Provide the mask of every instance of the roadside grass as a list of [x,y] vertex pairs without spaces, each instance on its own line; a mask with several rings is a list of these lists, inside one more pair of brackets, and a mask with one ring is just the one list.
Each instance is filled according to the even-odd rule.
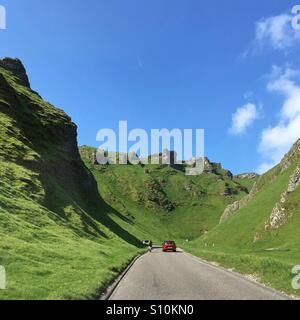
[[[29,197],[13,185],[5,183],[3,172],[7,165],[2,165],[0,204],[0,265],[5,266],[7,277],[7,290],[0,290],[0,299],[90,299],[96,297],[97,292],[115,277],[127,264],[134,256],[143,251],[143,249],[127,243],[94,219],[94,224],[98,226],[104,236],[94,235],[88,227],[84,228],[81,219],[75,219],[80,216],[74,207],[66,208],[66,212],[69,216],[70,220],[65,220],[59,215],[49,210]],[[16,175],[12,182],[17,182]],[[9,179],[14,171],[10,171]]]
[[231,248],[223,249],[225,251],[219,251],[212,249],[207,250],[193,247],[186,244],[182,247],[187,251],[201,258],[211,262],[215,262],[224,267],[245,275],[250,275],[256,278],[258,282],[264,284],[277,290],[300,298],[300,291],[292,288],[292,279],[296,276],[292,273],[292,269],[300,260],[300,256],[299,252],[295,250],[291,252],[277,252],[277,254],[273,254],[267,251],[261,251],[260,253],[252,251],[243,250],[239,251]]
[[0,250],[1,260],[1,264],[5,266],[7,275],[7,289],[0,292],[0,299],[31,299],[35,300],[48,299],[92,299],[96,297],[99,290],[117,276],[119,272],[125,268],[128,263],[137,253],[132,247],[131,251],[126,245],[121,245],[114,241],[102,244],[82,239],[70,238],[66,240],[60,237],[56,245],[47,243],[47,239],[42,239],[43,244],[31,244],[22,242],[17,239],[6,238],[13,249],[10,249],[8,254],[6,248]]
[[270,216],[275,203],[279,201],[283,192],[287,189],[289,178],[297,166],[296,161],[283,173],[277,174],[278,168],[272,169],[260,182],[260,190],[248,204],[247,206],[239,210],[230,218],[223,223],[215,227],[206,235],[192,242],[183,244],[184,249],[200,257],[210,261],[214,261],[225,267],[230,268],[242,273],[254,275],[263,283],[276,289],[300,297],[300,292],[292,288],[291,282],[293,278],[292,269],[295,265],[300,265],[300,238],[299,234],[300,224],[300,216],[299,212],[300,194],[299,189],[289,195],[287,203],[284,204],[292,214],[285,224],[274,230],[266,230],[265,225]]

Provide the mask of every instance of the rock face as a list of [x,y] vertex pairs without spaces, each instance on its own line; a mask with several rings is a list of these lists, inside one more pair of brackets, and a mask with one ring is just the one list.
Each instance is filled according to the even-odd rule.
[[151,164],[157,164],[164,165],[173,166],[177,164],[177,152],[175,151],[169,151],[168,149],[164,149],[162,153],[150,155],[148,157],[148,163]]
[[[265,224],[265,230],[275,230],[279,228],[286,223],[291,216],[291,213],[285,208],[285,204],[287,201],[290,193],[294,192],[300,185],[300,167],[299,165],[290,177],[289,182],[287,189],[281,196],[280,200],[274,207],[271,213],[269,220]],[[300,159],[300,138],[292,147],[289,152],[285,155],[283,159],[279,165],[280,172],[283,172],[289,168],[296,160]]]
[[213,174],[218,172],[216,171],[222,169],[222,167],[220,163],[213,163],[206,157],[205,156],[204,163],[204,171],[208,173],[212,173]]
[[282,172],[289,168],[290,165],[296,160],[300,158],[300,138],[292,147],[290,150],[284,157],[280,164],[281,168],[281,172]]
[[[292,147],[288,153],[284,157],[280,163],[275,169],[274,174],[266,178],[266,175],[261,176],[257,183],[255,183],[249,195],[246,196],[239,201],[232,204],[227,207],[221,217],[220,223],[222,223],[240,209],[246,206],[246,205],[253,197],[257,193],[259,188],[261,188],[257,186],[262,183],[269,183],[276,178],[276,176],[283,172],[289,168],[291,164],[300,159],[300,138]],[[265,227],[267,229],[271,229],[278,228],[286,221],[288,217],[288,213],[285,209],[283,205],[286,201],[289,193],[293,192],[300,184],[300,167],[298,167],[290,178],[289,185],[287,191],[282,194],[280,202],[276,203],[275,207],[274,207],[269,220],[266,222]],[[244,179],[248,178],[252,179],[260,177],[257,174],[253,173],[234,176],[237,178]],[[267,182],[263,182],[264,178]]]
[[[230,179],[234,178],[233,177],[233,174],[228,170],[223,169],[222,165],[221,163],[217,163],[211,162],[206,156],[204,159],[204,171],[205,173],[214,174],[220,174],[220,173]],[[222,170],[222,174],[221,172]]]
[[300,184],[300,165],[295,171],[291,177],[290,178],[290,179],[287,192],[289,193],[295,191],[296,189]]
[[19,59],[5,58],[4,59],[0,59],[0,67],[1,67],[11,72],[17,79],[19,83],[20,84],[29,88],[30,88],[30,85],[28,77],[25,69],[22,63]]
[[245,174],[241,174],[234,176],[234,177],[238,179],[255,179],[259,177],[260,176],[256,173],[243,173]]
[[222,196],[226,197],[231,196],[237,193],[237,190],[235,190],[232,188],[226,183],[224,187],[224,190],[219,194]]
[[204,190],[200,189],[196,186],[191,183],[187,183],[184,187],[185,191],[187,191],[188,192],[190,196],[195,197],[200,197],[206,194]]
[[254,196],[257,192],[258,191],[257,186],[257,184],[255,183],[250,193],[244,197],[240,200],[235,202],[227,207],[223,213],[220,220],[220,224],[221,224],[227,220],[229,218],[237,211],[246,206],[248,203]]
[[286,209],[280,204],[282,203],[277,203],[273,209],[269,220],[266,224],[265,226],[265,230],[273,229],[277,229],[282,225],[283,225],[288,218],[288,213]]
[[92,149],[86,146],[82,146],[80,149],[80,154],[82,158],[86,158],[87,159],[94,165],[98,164],[97,163],[96,152],[96,150],[92,150]]
[[157,181],[153,180],[150,180],[146,182],[145,186],[149,191],[147,195],[147,198],[143,200],[145,201],[147,207],[150,208],[156,207],[163,208],[166,212],[170,212],[174,210],[175,209],[175,205],[170,201],[163,190],[161,186]]
[[289,218],[291,217],[291,213],[286,209],[284,205],[287,201],[290,193],[294,192],[299,186],[300,184],[300,166],[298,166],[290,178],[287,190],[281,196],[280,202],[276,203],[276,204],[271,213],[270,219],[266,222],[265,226],[265,230],[272,230],[277,229],[281,226],[286,223]]

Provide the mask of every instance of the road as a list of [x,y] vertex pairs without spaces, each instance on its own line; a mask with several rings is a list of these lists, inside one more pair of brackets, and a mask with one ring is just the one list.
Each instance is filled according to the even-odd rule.
[[137,260],[118,285],[111,296],[109,300],[281,300],[288,299],[284,295],[249,280],[244,277],[221,268],[209,264],[193,256],[183,252],[173,253],[162,253],[160,249],[155,249],[152,253],[148,253]]

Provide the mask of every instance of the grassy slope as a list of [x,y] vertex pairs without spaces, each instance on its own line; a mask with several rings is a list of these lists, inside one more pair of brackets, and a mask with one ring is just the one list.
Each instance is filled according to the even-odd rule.
[[[225,170],[221,169],[215,174],[204,173],[200,176],[192,177],[186,176],[182,167],[173,168],[155,165],[138,166],[122,165],[112,165],[106,166],[92,165],[88,155],[96,150],[88,147],[81,147],[81,153],[83,159],[93,174],[98,183],[100,195],[116,210],[110,216],[129,231],[141,237],[150,237],[158,243],[167,238],[173,238],[179,242],[183,242],[187,239],[195,239],[215,226],[219,221],[221,213],[227,205],[240,198],[248,192],[240,183],[230,179]],[[229,196],[220,195],[228,187],[233,193]],[[173,205],[175,209],[167,210],[169,202]],[[124,224],[126,220],[130,224]],[[253,185],[254,181],[249,184]]]
[[[289,178],[299,163],[297,159],[287,170],[282,173],[278,173],[279,166],[262,176],[258,184],[260,190],[247,206],[240,210],[223,224],[219,225],[212,230],[207,235],[200,238],[186,246],[189,251],[206,259],[215,261],[244,273],[254,274],[263,282],[285,292],[292,294],[299,295],[298,291],[292,289],[291,282],[293,276],[291,271],[293,266],[300,264],[300,238],[299,234],[300,224],[300,190],[298,189],[289,195],[288,201],[286,207],[293,215],[286,224],[276,230],[266,231],[264,227],[275,205],[280,199],[282,193],[287,189]],[[254,241],[255,236],[260,240]]]
[[[206,173],[199,177],[186,177],[182,167],[176,168],[157,166],[93,166],[88,159],[83,159],[92,172],[96,181],[81,161],[78,153],[76,141],[76,127],[64,112],[43,101],[38,95],[26,87],[19,85],[12,74],[0,67],[0,265],[5,266],[7,273],[7,290],[0,292],[0,299],[38,299],[88,298],[94,296],[99,288],[112,278],[132,257],[142,250],[140,240],[148,237],[159,243],[166,238],[173,238],[183,243],[185,239],[195,239],[205,233],[216,225],[225,206],[247,194],[243,184],[252,185],[253,181],[236,181],[229,178],[225,169],[217,168],[215,173]],[[231,195],[221,195],[225,190],[230,191]],[[96,180],[101,196],[98,194]]]
[[0,67],[0,247],[0,264],[6,268],[7,276],[7,290],[0,291],[0,299],[48,299],[89,298],[96,294],[98,289],[113,277],[134,256],[140,251],[138,239],[116,224],[108,215],[109,207],[98,195],[95,182],[81,161],[78,152],[76,142],[76,127],[64,113],[45,102],[36,94],[29,89],[18,84],[13,75]]

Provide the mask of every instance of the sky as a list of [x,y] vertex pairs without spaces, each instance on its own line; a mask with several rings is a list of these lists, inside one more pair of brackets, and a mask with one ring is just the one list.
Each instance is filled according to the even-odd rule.
[[127,120],[129,129],[142,128],[148,131],[152,129],[205,129],[205,155],[235,173],[256,171],[262,173],[278,162],[300,135],[300,31],[291,26],[296,16],[291,10],[298,2],[286,0],[259,1],[221,0],[151,0],[91,0],[87,1],[69,0],[42,1],[38,0],[0,0],[0,4],[6,8],[6,30],[0,30],[0,57],[19,57],[23,62],[29,75],[32,88],[40,93],[44,99],[65,110],[78,126],[78,141],[80,145],[91,145],[97,147],[96,135],[99,129],[110,128],[117,131],[119,121]]

